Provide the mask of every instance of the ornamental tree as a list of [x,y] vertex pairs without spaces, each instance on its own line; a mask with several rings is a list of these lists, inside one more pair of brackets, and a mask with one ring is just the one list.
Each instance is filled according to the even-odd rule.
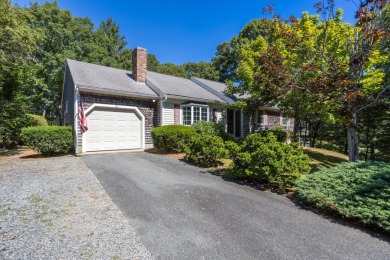
[[382,67],[388,60],[388,55],[381,47],[381,43],[385,39],[388,28],[384,26],[384,12],[388,5],[387,1],[371,0],[361,1],[356,16],[357,21],[355,26],[342,22],[342,12],[339,8],[336,12],[334,1],[330,0],[325,3],[316,4],[319,14],[315,15],[304,13],[300,19],[290,17],[287,21],[275,15],[272,23],[269,23],[269,35],[261,36],[249,43],[242,49],[237,73],[240,81],[240,88],[230,87],[229,92],[234,93],[250,93],[251,97],[241,105],[248,108],[254,108],[274,103],[280,105],[284,109],[297,107],[303,111],[329,111],[335,113],[347,123],[348,140],[349,161],[358,161],[358,150],[357,119],[358,113],[375,103],[378,99],[389,87],[384,85],[385,72]]

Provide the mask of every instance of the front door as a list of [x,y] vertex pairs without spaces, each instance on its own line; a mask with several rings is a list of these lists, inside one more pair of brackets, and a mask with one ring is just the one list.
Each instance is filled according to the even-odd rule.
[[227,110],[227,132],[239,138],[241,137],[241,111]]

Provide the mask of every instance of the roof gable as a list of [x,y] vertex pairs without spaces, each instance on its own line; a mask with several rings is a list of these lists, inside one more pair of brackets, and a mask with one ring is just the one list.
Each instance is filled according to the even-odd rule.
[[144,83],[136,82],[132,77],[132,72],[125,70],[118,69],[110,67],[83,62],[68,59],[67,64],[75,84],[79,85],[83,89],[99,90],[104,91],[118,93],[126,93],[140,96],[153,97],[157,98],[158,96],[153,90]]

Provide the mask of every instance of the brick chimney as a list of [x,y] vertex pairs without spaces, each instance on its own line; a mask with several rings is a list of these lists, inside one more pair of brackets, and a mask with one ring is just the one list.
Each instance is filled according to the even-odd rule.
[[144,48],[140,47],[136,47],[133,51],[132,56],[132,74],[134,79],[138,82],[145,83],[146,79],[147,71],[147,50]]

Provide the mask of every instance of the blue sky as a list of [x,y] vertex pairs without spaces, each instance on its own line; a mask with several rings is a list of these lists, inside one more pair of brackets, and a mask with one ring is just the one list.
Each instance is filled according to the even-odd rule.
[[[261,10],[270,3],[274,3],[275,11],[287,19],[290,15],[299,16],[304,11],[315,12],[313,4],[319,0],[242,0],[238,1],[206,0],[166,0],[162,1],[146,0],[57,0],[62,9],[69,9],[74,16],[89,17],[97,27],[101,20],[111,17],[120,25],[121,34],[125,35],[130,49],[139,46],[146,48],[148,52],[156,55],[160,62],[171,62],[177,64],[188,62],[210,61],[215,53],[216,47],[220,42],[228,41],[242,29],[245,24],[254,19],[264,17]],[[345,11],[344,17],[346,21],[352,21],[355,8],[352,2],[347,0],[338,0],[337,2]],[[32,0],[11,0],[22,6],[29,4]],[[45,2],[40,0],[39,3]]]

